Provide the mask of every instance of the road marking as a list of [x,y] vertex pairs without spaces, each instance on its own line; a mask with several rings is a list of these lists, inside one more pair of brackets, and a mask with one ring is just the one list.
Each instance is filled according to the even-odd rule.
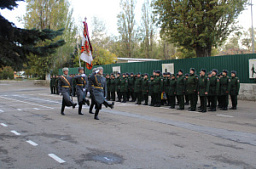
[[0,113],[3,113],[4,111],[0,109]]
[[[60,102],[49,100],[37,98],[27,97],[16,95],[17,97],[24,98],[32,100],[37,100],[50,102],[60,104],[58,103],[62,103]],[[13,94],[13,96],[14,96],[14,95]]]
[[66,162],[54,154],[48,154],[48,156],[49,156],[55,160],[56,161],[60,163],[62,163]]
[[40,110],[38,108],[34,108],[36,110]]
[[22,111],[22,109],[17,109],[18,111]]
[[21,135],[21,134],[14,130],[10,131],[16,135]]
[[226,115],[220,114],[215,115],[221,117],[226,117],[233,118],[235,116]]
[[0,124],[4,127],[7,127],[7,125],[3,123]]
[[44,107],[50,109],[54,109],[54,108],[46,106],[45,106],[38,104],[28,102],[22,101],[15,99],[14,99],[3,97],[0,96],[0,98],[6,99],[7,100],[11,100],[19,102],[28,104],[33,105]]
[[33,146],[37,146],[38,144],[30,140],[27,141],[25,141]]
[[106,157],[103,158],[109,161],[112,160]]

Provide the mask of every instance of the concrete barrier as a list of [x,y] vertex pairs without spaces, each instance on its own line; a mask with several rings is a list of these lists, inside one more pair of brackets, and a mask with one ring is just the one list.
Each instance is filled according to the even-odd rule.
[[239,100],[245,100],[252,101],[256,101],[256,84],[248,83],[241,83],[240,85],[240,89],[238,97]]

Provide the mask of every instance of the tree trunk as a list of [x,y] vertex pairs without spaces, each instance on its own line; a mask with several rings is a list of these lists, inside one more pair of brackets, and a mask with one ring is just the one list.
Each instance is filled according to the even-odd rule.
[[212,48],[210,47],[201,48],[203,47],[198,47],[194,50],[196,50],[196,56],[199,57],[210,57],[211,56],[211,52]]

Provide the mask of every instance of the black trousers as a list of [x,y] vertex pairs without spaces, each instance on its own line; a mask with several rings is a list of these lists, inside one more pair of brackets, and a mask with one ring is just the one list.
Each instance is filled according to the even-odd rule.
[[178,103],[179,103],[179,107],[180,109],[184,109],[184,95],[177,95]]
[[175,108],[175,95],[169,95],[169,100],[170,106],[171,108]]
[[161,92],[157,93],[154,93],[155,101],[155,105],[161,105]]
[[107,91],[107,100],[110,100],[111,94],[110,96],[110,91]]
[[200,96],[201,110],[206,112],[207,110],[207,96]]
[[210,109],[216,109],[217,103],[217,96],[216,95],[214,96],[208,96],[208,97],[210,104]]
[[65,91],[61,94],[63,95],[62,101],[61,112],[64,112],[65,106],[68,106],[69,107],[74,105],[74,103],[71,99],[70,96],[70,92]]
[[122,98],[124,102],[126,102],[127,96],[127,92],[121,92],[121,98]]
[[145,104],[148,104],[148,93],[144,93],[143,95],[144,101],[145,99]]
[[154,106],[156,104],[155,101],[155,97],[153,93],[151,93],[151,106]]
[[188,103],[189,103],[189,96],[187,95],[185,95],[185,102]]
[[220,98],[221,107],[223,108],[227,108],[228,106],[228,95],[221,95]]
[[142,92],[136,92],[135,94],[137,102],[137,103],[141,104],[142,98]]
[[121,98],[122,96],[120,91],[117,91],[118,102],[119,101],[121,101]]
[[111,100],[114,101],[115,101],[115,90],[114,92],[110,92],[111,94]]
[[232,104],[232,107],[235,108],[237,107],[237,95],[230,95]]
[[196,110],[197,101],[198,99],[198,95],[196,94],[190,94],[188,95],[189,99],[191,108],[191,110]]

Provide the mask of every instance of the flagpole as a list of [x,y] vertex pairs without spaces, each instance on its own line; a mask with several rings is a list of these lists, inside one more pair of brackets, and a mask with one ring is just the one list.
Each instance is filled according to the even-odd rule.
[[[78,52],[79,62],[79,67],[81,67],[81,60],[80,62],[81,58],[80,54],[81,56],[80,52]],[[77,51],[79,51],[79,48],[78,41],[80,40],[77,40]]]

